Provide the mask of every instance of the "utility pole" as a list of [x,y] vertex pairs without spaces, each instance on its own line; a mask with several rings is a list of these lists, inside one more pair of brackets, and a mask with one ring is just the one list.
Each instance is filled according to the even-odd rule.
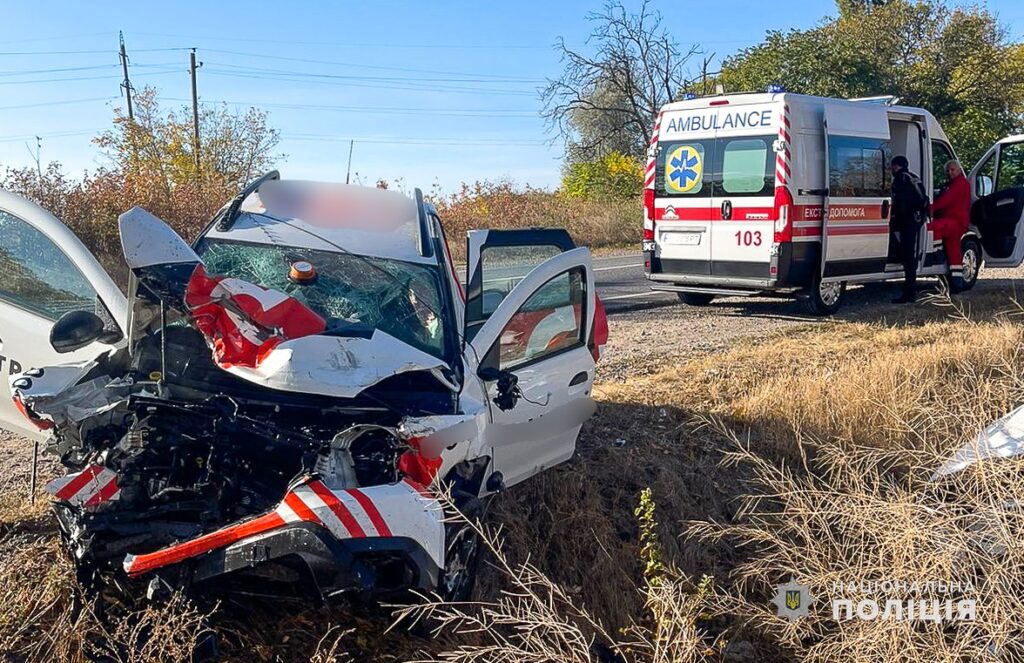
[[37,135],[36,137],[36,150],[34,154],[26,141],[25,145],[36,164],[39,181],[42,179],[41,164],[40,154],[41,150],[41,137]]
[[123,32],[119,31],[120,49],[120,57],[122,65],[124,77],[124,81],[121,85],[124,91],[126,96],[128,116],[130,123],[134,121],[132,98],[132,86],[130,82],[128,70],[128,57],[126,53],[126,49],[123,36]]
[[352,156],[354,145],[354,139],[350,141],[350,148],[348,158],[348,163],[346,175],[346,184],[349,184],[351,171]]
[[194,142],[193,146],[196,170],[198,175],[200,164],[200,142],[199,119],[197,88],[197,69],[202,65],[201,61],[197,66],[196,55],[196,49],[192,47],[190,55],[190,68],[193,116]]

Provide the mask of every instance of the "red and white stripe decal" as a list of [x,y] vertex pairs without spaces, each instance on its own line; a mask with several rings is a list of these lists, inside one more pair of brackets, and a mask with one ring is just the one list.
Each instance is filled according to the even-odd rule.
[[102,503],[119,497],[119,488],[117,484],[117,474],[113,471],[96,463],[79,472],[67,475],[50,481],[45,487],[45,491],[61,501],[87,508],[95,507]]
[[782,141],[783,147],[782,151],[777,154],[776,165],[776,187],[788,187],[791,176],[791,141],[790,134],[791,128],[789,116],[789,105],[785,104],[781,115],[779,129],[779,140]]
[[[374,537],[409,536],[415,534],[416,526],[401,522],[404,515],[411,520],[436,507],[436,500],[425,487],[408,480],[393,485],[372,487],[364,489],[330,490],[320,479],[313,479],[289,491],[275,511],[148,554],[125,556],[124,569],[131,577],[189,559],[295,522],[309,522],[326,528],[338,539]],[[436,542],[422,541],[430,554],[439,555],[440,546]],[[390,504],[386,518],[371,492],[376,493],[377,499]],[[443,537],[442,519],[431,516],[431,524],[437,520],[439,536]],[[410,506],[417,506],[419,511],[412,510]],[[402,532],[392,532],[400,526]],[[424,504],[422,497],[431,503]]]
[[648,156],[645,171],[644,189],[654,188],[654,184],[656,169],[656,151],[662,118],[662,113],[659,113],[656,119],[648,151]]

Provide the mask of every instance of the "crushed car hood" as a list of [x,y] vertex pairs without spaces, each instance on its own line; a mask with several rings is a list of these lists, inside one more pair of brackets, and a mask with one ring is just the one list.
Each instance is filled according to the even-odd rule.
[[[144,209],[136,207],[118,217],[125,260],[137,278],[149,288],[136,288],[136,299],[153,294],[173,311],[171,319],[184,319],[204,335],[218,367],[244,380],[277,390],[349,398],[390,377],[411,371],[428,371],[442,383],[453,388],[442,372],[447,363],[378,329],[360,330],[350,333],[325,333],[325,321],[290,295],[237,279],[207,274],[202,260],[170,227]],[[145,319],[150,330],[160,317],[151,310],[146,314],[134,314],[137,321]],[[135,302],[133,311],[145,310],[148,304]]]

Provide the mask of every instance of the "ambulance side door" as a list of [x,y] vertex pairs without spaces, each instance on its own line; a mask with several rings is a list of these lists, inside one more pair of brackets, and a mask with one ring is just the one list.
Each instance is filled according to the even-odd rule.
[[[91,359],[111,349],[116,338],[123,337],[127,316],[127,300],[95,258],[69,229],[38,205],[0,189],[0,427],[38,440],[46,436],[31,425],[15,406],[10,390],[10,376],[26,370]],[[95,312],[105,323],[105,337],[109,343],[95,341],[73,352],[59,354],[51,346],[49,340],[50,330],[59,317],[71,311]]]
[[890,189],[886,151],[890,135],[886,108],[867,105],[843,105],[826,105],[824,113],[824,123],[827,185],[823,211],[821,268],[823,281],[842,281],[851,276],[884,272],[889,252],[889,225]]
[[1024,227],[1024,135],[1014,140],[999,143],[992,147],[972,170],[970,176],[974,199],[971,212],[971,221],[978,229],[984,254],[985,264],[990,267],[1017,267],[1024,261],[1024,243],[1021,238]]

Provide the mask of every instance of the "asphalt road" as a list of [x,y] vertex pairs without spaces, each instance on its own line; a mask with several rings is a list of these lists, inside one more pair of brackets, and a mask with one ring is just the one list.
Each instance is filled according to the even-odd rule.
[[597,292],[608,314],[668,304],[678,303],[678,297],[673,293],[651,291],[648,282],[644,276],[642,255],[638,252],[632,255],[594,257],[593,262]]

